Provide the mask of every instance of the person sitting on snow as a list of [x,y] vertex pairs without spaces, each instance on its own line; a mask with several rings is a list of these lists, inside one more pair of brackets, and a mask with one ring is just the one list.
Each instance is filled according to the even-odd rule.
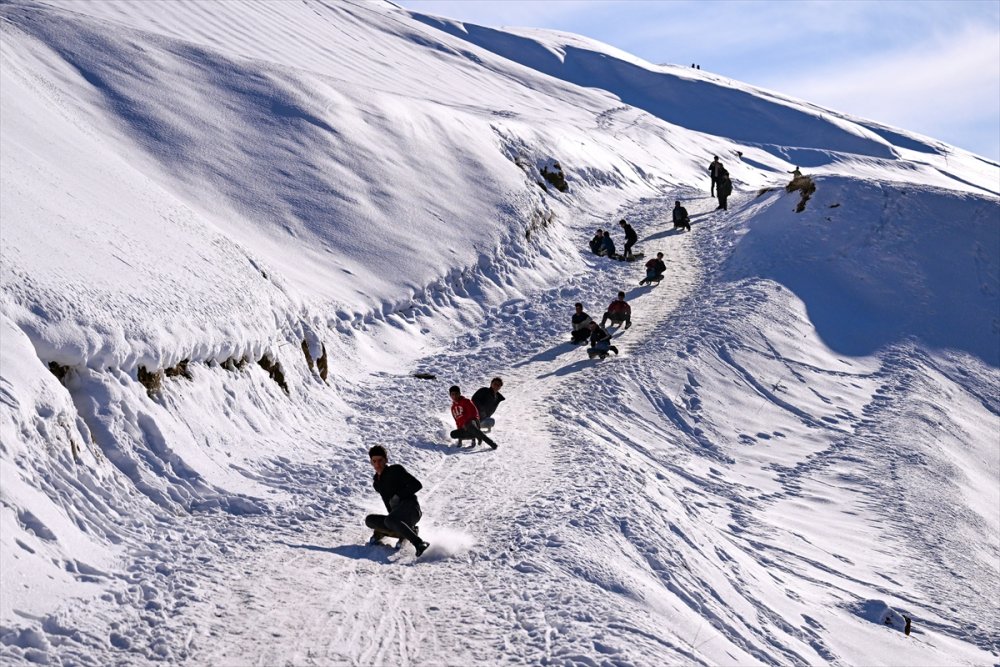
[[597,355],[603,358],[609,351],[617,355],[619,350],[611,344],[612,337],[606,330],[595,322],[591,321],[589,325],[590,335],[590,345],[588,351],[588,356],[592,358]]
[[645,265],[646,269],[646,277],[638,283],[641,285],[648,283],[657,282],[663,278],[666,268],[663,258],[664,256],[662,252],[658,252],[655,258],[648,260]]
[[625,300],[625,293],[620,290],[616,299],[610,304],[601,321],[600,326],[603,328],[608,320],[616,324],[625,323],[625,330],[631,326],[631,310],[630,306]]
[[603,233],[603,237],[600,252],[597,254],[611,258],[616,258],[616,250],[615,245],[610,235],[610,232],[605,230]]
[[580,344],[587,342],[590,336],[589,323],[593,321],[591,317],[584,311],[582,303],[575,303],[575,311],[572,317],[572,321],[571,343]]
[[595,235],[588,244],[592,252],[599,255],[603,244],[604,233],[602,229],[598,229]]
[[472,401],[461,395],[461,389],[456,385],[449,387],[449,394],[452,400],[451,412],[456,424],[457,428],[450,433],[451,437],[459,440],[459,445],[463,439],[473,440],[475,444],[485,442],[493,449],[497,449],[497,444],[481,431],[478,410]]
[[675,206],[672,212],[672,217],[675,230],[679,228],[689,231],[691,230],[690,220],[687,210],[682,206],[680,201],[675,201]]
[[495,420],[491,417],[501,402],[506,398],[499,392],[503,385],[502,379],[498,377],[494,377],[491,381],[489,387],[482,387],[475,392],[472,397],[472,401],[476,407],[479,414],[480,426],[481,429],[491,429],[495,424]]

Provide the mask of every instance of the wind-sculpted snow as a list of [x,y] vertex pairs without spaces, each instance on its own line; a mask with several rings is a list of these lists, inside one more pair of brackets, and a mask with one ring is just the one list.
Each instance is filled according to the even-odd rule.
[[[13,1],[0,4],[0,304],[0,660],[5,664],[355,664],[359,665],[996,664],[1000,574],[1000,401],[997,165],[930,139],[841,115],[702,72],[655,66],[585,38],[538,31],[501,32],[416,16],[386,2]],[[364,514],[381,511],[365,451],[376,443],[420,479],[426,553],[368,545]],[[469,395],[497,374],[505,381],[492,450],[453,448],[447,386],[457,382]],[[566,339],[574,301],[598,319],[619,289],[633,306],[633,326],[611,329],[619,354],[596,361]],[[635,226],[646,258],[662,250],[669,270],[660,285],[640,285],[643,264],[594,257],[584,245],[598,227],[618,233],[623,216]],[[727,212],[717,211],[705,169],[720,154],[737,184]],[[801,214],[799,193],[782,191],[794,166],[803,167],[817,188]],[[691,213],[691,232],[672,229],[671,208],[680,199]],[[566,192],[547,186],[540,171],[559,161]]]

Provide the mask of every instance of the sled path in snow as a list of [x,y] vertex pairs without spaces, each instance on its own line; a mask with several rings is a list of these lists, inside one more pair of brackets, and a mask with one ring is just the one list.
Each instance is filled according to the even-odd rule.
[[[631,347],[655,335],[656,325],[690,294],[701,274],[692,246],[710,225],[696,223],[695,232],[673,232],[669,198],[645,201],[624,212],[640,232],[639,246],[649,255],[662,248],[668,262],[667,278],[655,289],[636,285],[645,272],[642,263],[620,263],[593,257],[594,269],[530,300],[509,302],[494,311],[480,331],[458,338],[453,348],[421,362],[421,367],[436,369],[437,381],[378,374],[356,391],[354,425],[366,436],[358,443],[360,476],[371,478],[364,451],[376,442],[389,448],[391,462],[402,463],[423,482],[421,535],[433,545],[419,560],[408,543],[399,550],[368,545],[363,513],[384,511],[372,489],[369,504],[310,526],[310,537],[276,534],[250,553],[214,610],[216,629],[243,639],[234,643],[199,642],[204,651],[194,657],[213,664],[473,664],[506,656],[510,664],[583,656],[595,630],[581,607],[613,614],[615,606],[600,603],[605,591],[572,572],[548,572],[547,553],[566,551],[568,568],[600,560],[585,544],[574,544],[564,529],[582,519],[573,507],[611,500],[607,480],[566,479],[562,471],[573,459],[565,451],[567,434],[577,432],[560,408],[561,398],[577,392],[594,396],[597,407],[607,373],[621,373]],[[447,389],[454,377],[467,397],[496,374],[504,378],[506,400],[499,406],[492,435],[500,447],[453,448]],[[581,300],[596,319],[620,288],[633,305],[633,327],[614,337],[622,356],[602,361],[587,359],[585,347],[567,342],[572,303]],[[685,649],[663,645],[654,626],[637,630],[640,641],[631,658],[651,658],[670,648],[683,656]],[[532,336],[533,323],[553,323],[558,336]],[[562,606],[570,617],[550,616]],[[632,500],[626,495],[621,502],[624,513]]]

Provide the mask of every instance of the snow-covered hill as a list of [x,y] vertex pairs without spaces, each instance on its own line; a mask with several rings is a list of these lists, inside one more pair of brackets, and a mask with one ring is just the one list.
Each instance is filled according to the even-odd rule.
[[[1000,655],[1000,166],[936,141],[685,67],[655,66],[586,38],[544,31],[498,31],[408,12],[386,2],[9,1],[0,3],[0,584],[0,653],[5,663],[139,664],[996,664]],[[363,515],[380,507],[365,452],[377,442],[423,482],[421,534],[433,545],[424,557],[367,546]],[[451,448],[448,385],[472,392],[496,374],[505,380],[493,451]],[[566,340],[574,301],[597,317],[620,288],[633,305],[634,326],[614,335],[621,355],[595,362]],[[666,253],[668,280],[640,288],[641,267],[590,256],[585,241],[624,216],[638,229],[640,251]],[[737,186],[728,212],[716,211],[705,169],[713,154],[722,157]],[[797,165],[817,186],[799,213],[800,193],[783,190]],[[693,231],[677,234],[669,221],[675,199],[692,213]],[[542,178],[557,162],[570,187],[561,192]]]

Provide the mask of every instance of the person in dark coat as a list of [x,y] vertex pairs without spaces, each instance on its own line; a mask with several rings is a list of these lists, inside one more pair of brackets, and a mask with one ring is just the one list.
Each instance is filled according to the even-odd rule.
[[587,342],[590,336],[589,323],[593,321],[591,317],[584,310],[582,303],[575,303],[575,311],[572,317],[572,321],[571,343],[580,344]]
[[589,325],[590,333],[590,346],[588,349],[588,356],[591,358],[598,356],[605,357],[609,351],[617,355],[619,350],[611,344],[612,337],[604,328],[595,322],[591,321]]
[[719,205],[716,210],[728,210],[727,201],[732,192],[732,183],[727,170],[722,169],[717,186],[718,197]]
[[601,250],[598,254],[611,258],[616,257],[616,248],[609,231],[604,231]]
[[365,520],[366,525],[373,530],[369,544],[381,544],[384,537],[395,537],[399,539],[398,548],[404,539],[413,544],[418,558],[430,545],[419,537],[416,525],[420,521],[422,514],[416,494],[422,487],[421,483],[400,465],[388,465],[388,457],[386,449],[379,445],[374,445],[368,452],[370,462],[374,469],[373,486],[380,495],[387,511],[387,515],[372,514],[367,516]]
[[498,377],[494,377],[491,381],[489,387],[482,387],[475,392],[472,397],[472,401],[478,410],[481,430],[491,428],[495,425],[495,420],[491,417],[501,402],[506,398],[500,393],[503,383],[502,379]]
[[708,167],[708,172],[710,175],[711,185],[710,192],[711,196],[715,196],[716,188],[721,172],[725,170],[722,164],[719,160],[718,156],[713,156],[713,160]]
[[691,230],[690,220],[686,208],[682,206],[680,201],[675,201],[675,206],[672,212],[672,217],[675,230],[679,228],[682,229]]
[[599,229],[595,235],[589,243],[589,247],[594,254],[600,254],[603,243],[604,234],[603,230]]
[[623,256],[627,259],[632,257],[632,248],[638,239],[637,234],[633,227],[623,218],[618,224],[623,228],[626,239],[623,250]]
[[666,266],[663,260],[664,256],[662,252],[658,252],[656,258],[651,259],[645,263],[646,271],[646,277],[638,282],[641,285],[661,280],[666,270]]

